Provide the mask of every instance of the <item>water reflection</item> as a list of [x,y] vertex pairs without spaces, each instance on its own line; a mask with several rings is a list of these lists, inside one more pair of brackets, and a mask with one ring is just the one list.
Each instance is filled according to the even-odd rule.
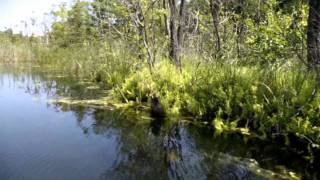
[[236,134],[219,137],[214,137],[211,128],[201,127],[176,121],[170,121],[163,119],[145,119],[135,113],[118,110],[113,111],[101,109],[57,103],[52,104],[48,100],[61,97],[70,97],[76,99],[98,99],[105,96],[105,92],[96,88],[92,88],[93,84],[55,72],[48,72],[26,70],[20,71],[15,68],[0,68],[0,172],[1,179],[154,179],[281,179],[292,178],[295,172],[297,176],[303,176],[308,179],[317,178],[317,171],[311,171],[304,159],[300,158],[288,149],[256,139],[245,139],[240,135]]

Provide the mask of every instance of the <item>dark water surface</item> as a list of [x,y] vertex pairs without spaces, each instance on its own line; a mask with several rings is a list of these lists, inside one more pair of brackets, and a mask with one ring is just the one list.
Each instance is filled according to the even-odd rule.
[[244,139],[239,135],[231,135],[220,137],[214,137],[213,132],[209,129],[176,121],[172,121],[162,124],[141,116],[117,110],[96,109],[82,106],[74,106],[50,103],[52,99],[63,97],[69,97],[81,99],[93,99],[98,98],[102,91],[94,88],[78,79],[64,77],[57,73],[41,71],[19,70],[15,68],[6,66],[0,66],[0,180],[14,180],[18,179],[29,180],[71,180],[120,179],[273,179],[300,177],[311,177],[303,160],[291,154],[289,150],[257,140]]

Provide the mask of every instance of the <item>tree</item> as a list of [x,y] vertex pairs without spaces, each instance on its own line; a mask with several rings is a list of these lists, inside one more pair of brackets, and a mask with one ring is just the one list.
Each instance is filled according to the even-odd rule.
[[219,30],[218,25],[219,27],[219,16],[221,3],[220,0],[210,0],[210,9],[213,21],[213,26],[216,39],[216,51],[219,52],[220,52],[221,48],[221,42]]
[[89,8],[90,4],[88,2],[77,0],[76,2],[68,14],[68,18],[67,23],[70,29],[69,28],[70,34],[70,42],[73,44],[81,44],[87,41],[91,40],[95,33],[93,29],[91,28],[92,24],[90,12]]
[[320,1],[318,0],[309,0],[309,11],[308,24],[307,37],[308,57],[308,62],[313,66],[320,63]]
[[[177,5],[176,0],[169,0],[170,16],[170,48],[169,55],[174,64],[181,69],[181,56],[180,58],[182,40],[183,34],[183,24],[185,16],[184,15],[185,7],[186,3],[185,0],[180,0],[180,8],[179,12],[177,9]],[[177,26],[178,23],[178,28]]]
[[130,13],[125,5],[127,1],[127,0],[122,1],[116,0],[95,0],[91,3],[92,9],[92,14],[93,24],[95,28],[96,28],[100,35],[103,39],[108,38],[117,38],[126,36],[128,37],[130,26],[131,17],[130,19]]
[[95,38],[96,34],[95,29],[94,29],[89,7],[90,7],[90,3],[83,1],[77,0],[70,10],[67,9],[65,4],[60,5],[59,10],[52,12],[55,21],[52,25],[51,40],[57,45],[61,47],[67,47],[71,45],[78,45],[80,46],[84,44],[90,42]]

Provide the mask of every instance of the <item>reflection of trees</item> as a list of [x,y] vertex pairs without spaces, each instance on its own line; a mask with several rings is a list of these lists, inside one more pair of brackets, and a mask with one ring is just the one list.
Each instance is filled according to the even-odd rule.
[[146,124],[140,125],[135,124],[124,125],[128,124],[127,120],[122,121],[116,120],[115,123],[120,122],[127,122],[116,128],[121,131],[121,143],[122,145],[118,155],[117,160],[114,164],[113,168],[106,171],[103,177],[118,179],[151,179],[156,177],[158,179],[194,179],[198,177],[206,177],[199,165],[201,161],[201,154],[197,152],[196,148],[192,139],[185,128],[180,124],[175,124],[171,125],[165,124],[157,134],[153,134],[151,126]]
[[139,123],[137,117],[116,111],[95,110],[92,114],[94,121],[92,131],[98,134],[105,134],[111,131],[113,131],[119,135],[119,146],[120,148],[115,162],[112,168],[107,170],[103,175],[106,179],[115,178],[113,179],[140,178],[149,179],[155,177],[166,179],[166,168],[164,162],[164,153],[162,143],[162,135],[156,136],[150,132],[148,123]]
[[[106,179],[112,178],[116,179],[127,178],[141,178],[148,179],[156,177],[159,179],[168,179],[167,175],[178,178],[183,177],[183,173],[175,172],[176,171],[181,171],[181,165],[182,159],[178,157],[181,155],[182,147],[178,144],[181,139],[179,133],[180,126],[176,125],[169,125],[168,127],[164,127],[160,124],[154,124],[154,121],[144,123],[140,123],[139,118],[137,116],[119,111],[112,111],[71,106],[59,107],[65,111],[72,111],[78,119],[78,124],[86,133],[106,136],[115,135],[119,138],[114,145],[119,149],[116,160],[112,168],[107,170],[103,175]],[[157,133],[153,132],[154,126],[157,126]],[[89,124],[86,122],[89,118],[91,120]]]
[[[230,164],[226,163],[225,164],[228,170],[223,170],[232,176],[237,175],[245,176],[247,167],[253,165],[254,169],[251,170],[255,171],[258,170],[263,172],[264,170],[259,167],[268,169],[286,176],[288,175],[290,169],[301,175],[307,179],[313,179],[313,176],[318,177],[320,171],[316,169],[310,169],[308,161],[288,147],[280,145],[273,141],[262,140],[258,138],[246,137],[240,134],[226,134],[222,136],[214,137],[212,130],[206,128],[200,128],[197,127],[193,128],[189,128],[189,132],[194,138],[200,152],[205,152],[207,164],[212,161],[217,161],[217,157],[228,157]],[[222,171],[221,166],[216,167],[211,165],[211,172]],[[239,173],[233,169],[238,168]],[[270,172],[265,172],[266,174],[270,174]],[[230,158],[232,157],[240,157],[238,158]],[[234,165],[238,163],[238,167]],[[209,138],[203,138],[204,136]],[[250,161],[254,159],[254,162]],[[232,170],[232,173],[228,171]]]

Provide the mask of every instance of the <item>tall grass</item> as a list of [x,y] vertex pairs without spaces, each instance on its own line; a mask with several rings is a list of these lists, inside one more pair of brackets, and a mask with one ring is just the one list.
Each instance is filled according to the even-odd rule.
[[31,49],[29,45],[25,42],[14,43],[10,37],[4,36],[0,36],[0,62],[5,63],[21,62],[25,61],[29,61],[34,60],[34,56]]

